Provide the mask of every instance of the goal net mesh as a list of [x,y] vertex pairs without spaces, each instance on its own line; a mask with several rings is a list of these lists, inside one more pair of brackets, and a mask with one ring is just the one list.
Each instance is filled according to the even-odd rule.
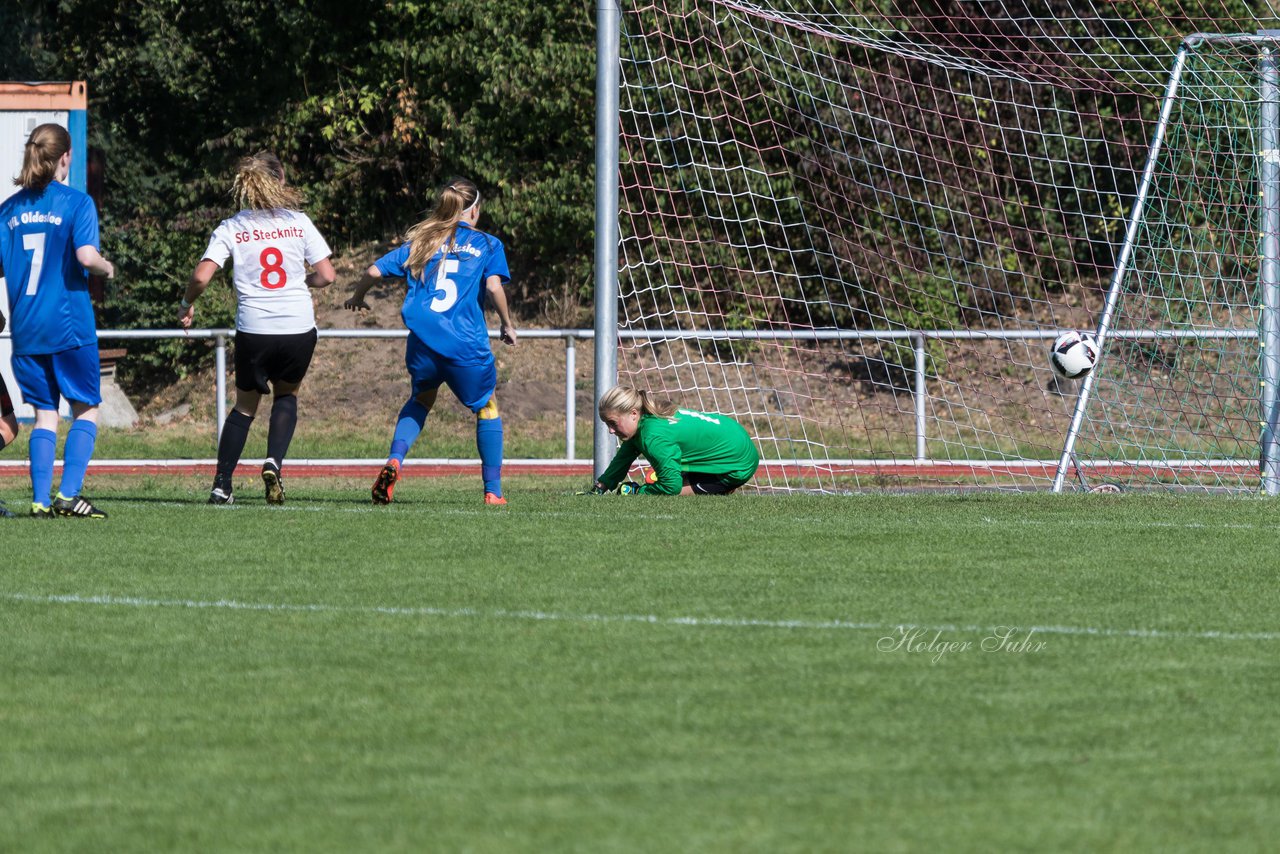
[[[660,0],[622,4],[620,117],[619,380],[676,400],[683,406],[733,415],[756,437],[766,464],[755,481],[764,490],[975,486],[1039,490],[1051,485],[1082,383],[1053,375],[1047,346],[1061,330],[1096,328],[1125,238],[1178,48],[1192,32],[1249,33],[1278,24],[1266,3],[1034,2],[875,2]],[[1115,482],[1256,490],[1259,482],[1258,195],[1259,45],[1202,46],[1191,51],[1155,168],[1078,441],[1069,485]]]

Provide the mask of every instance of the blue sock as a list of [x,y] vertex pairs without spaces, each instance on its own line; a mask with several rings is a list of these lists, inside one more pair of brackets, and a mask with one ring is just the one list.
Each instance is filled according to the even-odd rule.
[[476,426],[476,442],[481,462],[484,491],[501,497],[501,471],[503,455],[503,425],[501,417],[493,419],[478,419]]
[[87,466],[92,456],[96,440],[97,428],[95,423],[84,419],[77,419],[73,423],[67,435],[63,451],[64,465],[62,477],[58,492],[63,498],[75,498],[81,491],[85,477]]
[[402,408],[398,417],[389,454],[389,458],[401,464],[424,427],[429,411],[413,397]]
[[56,444],[56,433],[50,430],[37,428],[32,430],[29,437],[29,451],[30,469],[33,491],[33,503],[46,507],[50,505]]

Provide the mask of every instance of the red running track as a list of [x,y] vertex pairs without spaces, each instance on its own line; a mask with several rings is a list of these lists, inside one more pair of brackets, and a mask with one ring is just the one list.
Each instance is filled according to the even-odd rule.
[[[855,461],[827,465],[763,462],[759,475],[774,477],[892,477],[908,479],[1005,478],[1052,478],[1056,472],[1056,462],[994,463]],[[1244,475],[1257,473],[1257,462],[1212,461],[1175,467],[1134,463],[1102,463],[1084,466],[1087,475],[1122,478],[1166,476],[1176,471],[1179,475]],[[213,460],[131,460],[91,462],[89,475],[213,475]],[[379,461],[290,461],[284,470],[289,478],[329,477],[372,478],[383,462]],[[521,460],[505,462],[505,474],[592,477],[592,461],[552,461]],[[421,461],[410,460],[405,463],[401,475],[409,477],[480,476],[479,462]],[[0,477],[27,478],[28,468],[25,459],[0,460]],[[244,462],[237,468],[237,476],[257,476],[259,468],[258,462]]]

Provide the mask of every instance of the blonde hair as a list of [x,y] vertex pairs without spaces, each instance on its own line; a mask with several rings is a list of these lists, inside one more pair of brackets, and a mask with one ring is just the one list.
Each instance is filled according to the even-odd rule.
[[300,210],[304,200],[300,192],[285,183],[284,168],[277,156],[268,152],[262,152],[244,158],[239,162],[232,188],[232,195],[241,209],[268,210],[283,209]]
[[598,405],[598,412],[602,420],[606,415],[628,412],[635,409],[645,414],[667,418],[674,414],[677,407],[672,401],[652,396],[649,392],[624,385],[613,387],[602,395]]
[[67,130],[60,125],[52,123],[47,123],[36,126],[25,145],[22,168],[19,177],[14,180],[14,184],[29,190],[38,192],[42,191],[54,180],[60,159],[71,149],[71,139]]
[[409,229],[405,239],[412,245],[406,266],[414,277],[421,277],[429,260],[442,247],[453,243],[463,212],[480,203],[480,195],[475,183],[463,178],[454,178],[447,182],[440,192],[436,207],[429,216]]

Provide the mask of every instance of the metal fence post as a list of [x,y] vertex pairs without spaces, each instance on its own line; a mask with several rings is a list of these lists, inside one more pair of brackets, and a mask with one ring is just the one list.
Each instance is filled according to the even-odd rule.
[[927,393],[925,336],[917,331],[912,337],[914,352],[914,406],[915,418],[916,460],[922,462],[927,459],[927,444],[926,397]]
[[566,367],[565,380],[565,395],[566,417],[565,436],[566,450],[565,455],[566,459],[571,461],[575,459],[576,429],[576,343],[572,334],[567,334],[565,338],[566,349],[565,354]]
[[226,417],[226,339],[225,334],[215,334],[215,366],[216,416],[216,435],[219,443]]

